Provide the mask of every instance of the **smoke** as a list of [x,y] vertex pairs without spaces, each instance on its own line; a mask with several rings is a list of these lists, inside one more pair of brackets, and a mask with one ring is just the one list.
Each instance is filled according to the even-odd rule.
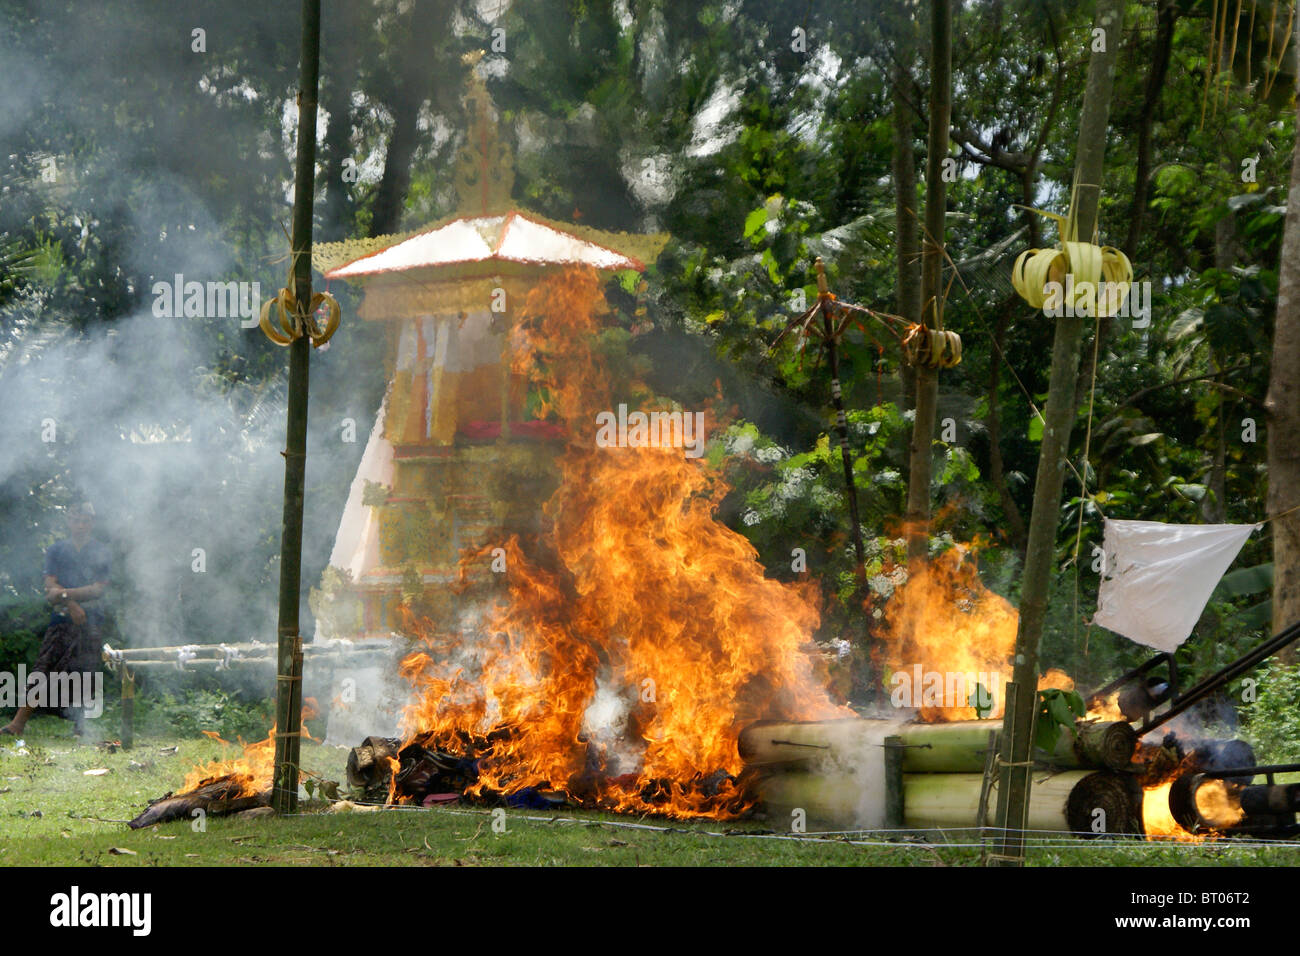
[[[112,593],[122,635],[132,646],[273,638],[283,474],[285,375],[277,371],[263,383],[231,384],[204,362],[211,354],[204,327],[145,312],[68,342],[6,372],[0,383],[0,443],[8,452],[0,463],[0,484],[43,470],[67,487],[70,498],[89,498],[98,512],[96,535],[110,543],[118,559]],[[321,450],[321,457],[309,463],[309,486],[319,492],[329,485],[325,500],[312,503],[313,526],[304,583],[310,586],[325,563],[345,481],[360,451],[343,442],[335,422],[318,422],[308,442]],[[240,329],[233,318],[228,337],[261,335]],[[32,568],[32,582],[39,582],[39,568]]]
[[[0,37],[0,73],[7,78],[0,104],[0,232],[29,245],[43,235],[54,251],[24,291],[0,307],[0,590],[39,602],[40,550],[65,532],[55,506],[84,497],[97,508],[95,535],[114,552],[114,574],[106,601],[120,642],[131,647],[276,639],[286,388],[285,353],[271,346],[245,316],[213,313],[210,293],[200,315],[157,310],[157,283],[241,283],[269,299],[285,281],[286,184],[292,179],[292,158],[278,148],[279,104],[292,101],[292,64],[259,66],[233,78],[227,68],[232,43],[256,52],[266,35],[296,37],[296,10],[258,10],[247,4],[200,4],[150,13],[113,1],[89,6],[50,1],[29,5],[30,30]],[[302,579],[302,631],[312,632],[306,591],[319,580],[361,447],[350,434],[366,435],[384,384],[377,356],[380,337],[360,327],[349,292],[334,289],[344,304],[344,327],[326,352],[313,353]],[[224,44],[225,60],[205,59],[190,33],[204,28],[207,45]]]

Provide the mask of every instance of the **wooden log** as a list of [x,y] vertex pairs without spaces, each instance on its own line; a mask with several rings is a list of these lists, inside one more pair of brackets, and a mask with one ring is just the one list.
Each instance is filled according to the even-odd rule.
[[134,717],[135,683],[134,676],[128,667],[124,666],[121,669],[121,745],[123,750],[132,750],[134,741]]
[[349,753],[346,766],[347,781],[351,787],[368,789],[381,783],[386,789],[393,773],[391,761],[398,758],[400,743],[398,739],[372,736],[366,738],[360,746],[353,748]]
[[[1071,831],[1091,837],[1096,807],[1105,811],[1105,833],[1140,833],[1141,791],[1128,775],[1102,771],[1072,770],[1054,773],[1041,771],[1035,772],[1027,829],[1041,831]],[[779,825],[797,808],[804,810],[809,823],[820,827],[877,829],[884,825],[884,807],[873,805],[871,793],[861,775],[846,772],[821,774],[798,770],[768,774],[757,786],[770,817]],[[934,773],[903,775],[903,822],[910,829],[977,828],[983,775]],[[997,780],[993,779],[992,794],[996,796]]]
[[[1143,792],[1135,774],[1096,772],[1085,776],[1071,791],[1066,808],[1068,829],[1087,837],[1101,836],[1109,834],[1144,834],[1142,818]],[[1035,792],[1030,800],[1038,799]]]
[[[1123,721],[1101,722],[1091,722],[1081,721],[1076,724],[1076,737],[1072,742],[1072,750],[1081,766],[1096,766],[1116,770],[1123,769],[1129,765],[1137,748],[1139,738],[1132,725]],[[1063,732],[1062,737],[1070,737]]]
[[[845,768],[862,767],[865,753],[872,747],[883,747],[886,736],[898,736],[903,750],[903,770],[910,773],[980,773],[984,770],[989,731],[1001,732],[1002,720],[979,720],[924,724],[887,719],[853,718],[841,720],[810,722],[759,722],[744,729],[739,737],[738,752],[747,765],[758,767],[816,768],[834,764]],[[1077,737],[1063,731],[1052,755],[1037,751],[1035,758],[1057,767],[1077,769],[1120,769],[1128,765],[1137,745],[1136,731],[1125,722],[1096,723],[1081,721],[1076,726]]]
[[256,807],[270,805],[270,791],[252,795],[244,795],[240,783],[232,777],[228,776],[210,782],[188,793],[177,795],[168,794],[150,804],[148,808],[127,824],[130,828],[135,829],[180,819],[191,819],[195,810],[202,810],[206,816],[219,816],[237,813]]

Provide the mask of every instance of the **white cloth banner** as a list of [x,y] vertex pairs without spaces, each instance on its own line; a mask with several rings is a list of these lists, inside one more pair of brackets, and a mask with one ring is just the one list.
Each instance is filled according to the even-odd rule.
[[1213,591],[1251,533],[1262,525],[1181,525],[1155,521],[1104,520],[1104,567],[1094,622],[1136,642],[1166,652],[1172,652],[1190,635]]

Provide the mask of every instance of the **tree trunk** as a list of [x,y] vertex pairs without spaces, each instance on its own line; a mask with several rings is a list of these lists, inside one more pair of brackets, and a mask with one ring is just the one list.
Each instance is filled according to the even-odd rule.
[[[1272,522],[1274,575],[1273,596],[1273,633],[1277,633],[1300,620],[1300,511],[1283,514],[1300,506],[1300,151],[1296,151],[1293,162],[1282,249],[1269,386],[1266,400],[1268,460],[1268,514],[1277,516]],[[1281,656],[1286,662],[1295,662],[1297,655],[1294,643]]]
[[[921,270],[919,253],[915,157],[913,142],[914,128],[914,114],[906,94],[911,82],[907,66],[910,61],[910,34],[901,32],[905,40],[899,43],[896,54],[897,60],[893,82],[893,173],[895,192],[896,227],[895,234],[896,260],[896,311],[908,323],[919,323],[921,314]],[[903,388],[903,409],[914,408],[916,396],[916,370],[904,361],[901,369]]]
[[323,105],[329,117],[323,148],[324,197],[318,237],[323,241],[343,240],[351,233],[355,207],[355,168],[349,181],[345,177],[347,160],[356,160],[351,155],[352,112],[351,100],[356,78],[355,31],[348,15],[350,8],[344,4],[334,14],[343,21],[331,30],[332,21],[326,21],[324,46],[334,54],[327,59],[326,87]]
[[421,100],[413,91],[401,84],[391,103],[394,125],[385,156],[384,170],[375,196],[368,235],[372,237],[399,232],[402,211],[410,182],[410,167],[416,144],[416,126]]
[[[951,105],[951,0],[931,0],[931,58],[926,186],[925,226],[927,234],[923,239],[921,301],[925,325],[931,328],[941,328],[942,272],[946,208],[946,184],[943,177],[945,160],[948,154]],[[917,367],[915,416],[909,454],[909,483],[906,521],[909,567],[928,558],[931,482],[933,458],[933,442],[938,386],[938,370],[921,365]]]
[[[1029,800],[1030,781],[1027,764],[1030,752],[1032,727],[1036,711],[1039,652],[1054,561],[1062,489],[1070,436],[1076,415],[1075,391],[1084,318],[1064,316],[1056,319],[1049,389],[1023,577],[1013,679],[1014,689],[1007,702],[1007,725],[1010,733],[1004,734],[1002,785],[999,790],[998,819],[1003,831],[997,862],[1023,864],[1023,836],[1016,831]],[[1112,86],[1123,21],[1123,0],[1098,0],[1095,24],[1105,42],[1091,52],[1077,145],[1073,212],[1079,241],[1090,242],[1097,223]]]
[[427,97],[429,75],[441,75],[438,68],[445,66],[433,58],[437,33],[449,29],[450,9],[447,3],[416,0],[401,27],[404,32],[385,104],[392,114],[394,123],[385,158],[384,170],[374,200],[368,235],[372,237],[398,232],[410,183],[411,165],[419,138],[417,123],[419,112]]
[[1004,461],[1001,450],[1000,411],[1001,354],[1006,330],[1017,298],[1013,296],[999,307],[993,334],[995,354],[990,357],[990,376],[987,394],[988,414],[986,422],[989,444],[989,478],[997,491],[1006,521],[1006,531],[1016,551],[1023,555],[1026,545],[1026,531],[1023,516],[1006,482]]
[[1152,135],[1155,112],[1165,80],[1172,50],[1172,40],[1178,16],[1178,11],[1174,0],[1159,0],[1157,11],[1157,29],[1138,127],[1135,185],[1129,215],[1129,226],[1122,250],[1132,261],[1136,256],[1137,245],[1142,231],[1149,193],[1149,181],[1151,165]]

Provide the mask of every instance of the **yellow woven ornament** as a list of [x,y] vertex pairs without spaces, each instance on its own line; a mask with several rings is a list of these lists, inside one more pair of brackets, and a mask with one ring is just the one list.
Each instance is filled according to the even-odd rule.
[[1117,248],[1076,241],[1074,222],[1058,215],[1031,208],[1031,211],[1056,220],[1061,231],[1061,242],[1057,248],[1025,250],[1016,258],[1011,279],[1014,290],[1033,307],[1053,316],[1109,317],[1117,314],[1126,298],[1133,280],[1132,265],[1124,253]]
[[962,344],[958,333],[945,330],[934,330],[919,324],[910,325],[902,341],[904,354],[910,365],[944,369],[953,368],[961,362],[962,354]]

